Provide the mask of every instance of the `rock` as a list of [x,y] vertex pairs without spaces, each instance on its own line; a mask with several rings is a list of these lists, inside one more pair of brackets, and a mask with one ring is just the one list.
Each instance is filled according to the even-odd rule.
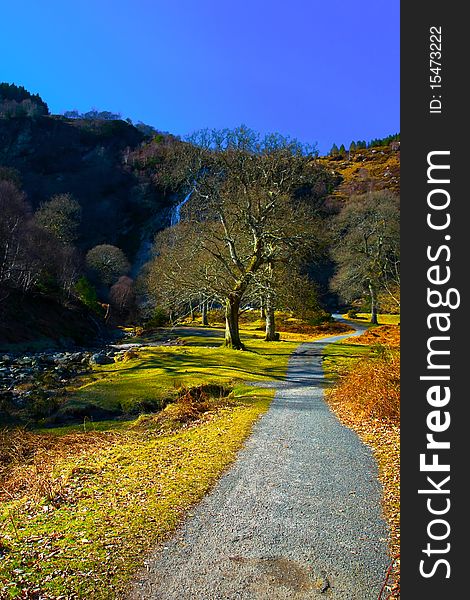
[[114,363],[114,360],[105,354],[103,353],[96,353],[91,356],[90,361],[91,364],[102,365],[110,364]]
[[34,360],[30,357],[26,356],[24,357],[19,359],[15,362],[19,365],[29,365]]

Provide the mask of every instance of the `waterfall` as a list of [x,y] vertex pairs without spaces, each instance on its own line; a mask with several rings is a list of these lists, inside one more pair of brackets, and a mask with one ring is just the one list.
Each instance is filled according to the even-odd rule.
[[139,247],[134,258],[131,268],[130,273],[131,278],[135,279],[144,265],[148,262],[151,256],[151,252],[153,245],[153,239],[156,233],[152,230],[144,235],[142,239]]
[[190,198],[192,191],[190,191],[181,202],[178,203],[172,210],[170,216],[170,226],[174,226],[180,222],[181,214],[181,209],[188,200]]
[[[150,259],[154,240],[155,232],[161,229],[160,221],[154,220],[142,233],[141,242],[134,258],[130,272],[130,276],[135,279],[144,265]],[[170,226],[173,226],[179,223],[181,218],[181,209],[191,196],[192,190],[184,197],[185,198],[172,208],[170,214]]]

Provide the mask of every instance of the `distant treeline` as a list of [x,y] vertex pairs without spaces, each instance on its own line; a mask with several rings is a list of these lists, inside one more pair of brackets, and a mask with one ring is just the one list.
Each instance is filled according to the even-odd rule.
[[[38,94],[33,94],[28,91],[22,86],[17,85],[4,82],[0,84],[0,118],[7,119],[13,119],[25,117],[38,117],[50,114],[48,106]],[[123,120],[132,125],[147,137],[153,138],[154,136],[165,135],[167,132],[160,132],[152,126],[140,121],[135,123],[129,118],[124,118],[121,113],[103,110],[103,111],[94,108],[89,111],[82,113],[77,110],[69,110],[62,113],[62,116],[68,119],[77,119],[93,121],[112,121]]]
[[27,116],[32,117],[40,116],[49,114],[49,110],[47,105],[38,94],[32,94],[26,90],[23,86],[17,86],[14,84],[0,83],[0,118],[11,118]]
[[339,148],[335,143],[334,143],[329,153],[330,156],[345,154],[348,152],[353,152],[358,150],[376,147],[384,147],[389,145],[393,142],[400,142],[400,134],[396,133],[383,138],[374,138],[368,142],[364,140],[352,141],[349,146],[348,151],[343,143]]
[[79,119],[95,121],[107,121],[124,120],[131,125],[132,125],[147,137],[153,137],[159,135],[164,135],[164,133],[159,131],[152,126],[139,121],[137,123],[133,123],[132,119],[128,118],[124,119],[121,113],[116,113],[109,111],[100,111],[96,109],[92,109],[84,113],[81,113],[77,110],[70,110],[62,113],[63,116],[68,119]]

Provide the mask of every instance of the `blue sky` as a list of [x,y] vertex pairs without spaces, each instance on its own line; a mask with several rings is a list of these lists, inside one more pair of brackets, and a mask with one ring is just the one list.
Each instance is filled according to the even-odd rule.
[[3,3],[0,30],[0,80],[18,84],[40,94],[54,113],[74,108],[84,112],[92,107],[118,112],[135,120],[141,120],[163,130],[182,135],[203,127],[233,127],[243,123],[262,132],[277,131],[309,143],[317,142],[320,152],[328,152],[333,142],[348,144],[352,140],[380,137],[399,131],[399,0],[320,1],[316,0],[165,0],[85,0],[73,2],[54,0],[23,0],[19,3]]

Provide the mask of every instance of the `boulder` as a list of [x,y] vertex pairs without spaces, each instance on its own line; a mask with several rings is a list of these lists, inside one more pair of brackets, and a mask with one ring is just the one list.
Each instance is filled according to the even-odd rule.
[[114,360],[110,357],[103,353],[96,353],[91,356],[90,361],[91,364],[101,365],[112,364],[114,363]]

